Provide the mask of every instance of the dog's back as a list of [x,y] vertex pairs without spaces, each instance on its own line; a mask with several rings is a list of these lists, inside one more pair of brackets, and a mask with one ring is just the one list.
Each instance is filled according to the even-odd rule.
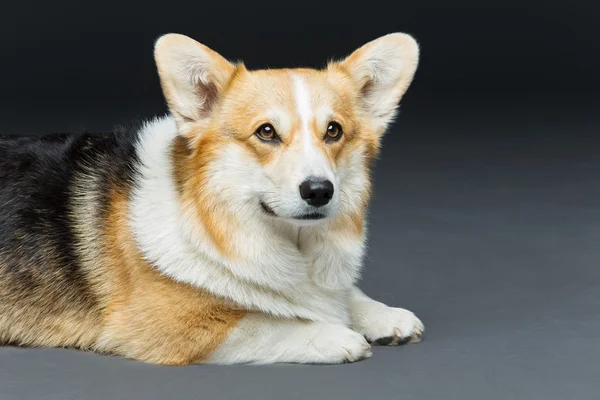
[[1,136],[0,141],[0,300],[0,343],[15,343],[32,345],[88,347],[93,342],[99,327],[98,321],[101,307],[82,260],[85,244],[82,232],[101,234],[100,225],[96,223],[101,216],[102,209],[82,209],[78,197],[83,192],[77,188],[89,188],[88,196],[97,196],[101,205],[102,189],[112,178],[125,180],[133,157],[133,137],[124,130],[116,134],[83,134],[77,135],[59,134],[25,137]]

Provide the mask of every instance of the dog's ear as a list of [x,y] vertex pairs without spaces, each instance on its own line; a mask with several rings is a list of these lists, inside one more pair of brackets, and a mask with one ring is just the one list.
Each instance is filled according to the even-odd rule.
[[340,68],[349,75],[359,93],[360,103],[371,118],[373,127],[378,134],[383,133],[395,117],[399,102],[411,83],[417,68],[419,57],[419,47],[414,38],[407,34],[401,33],[392,33],[371,41],[355,51],[343,61],[330,65],[330,68]]
[[200,126],[208,124],[213,109],[236,70],[236,66],[208,47],[186,36],[178,34],[167,34],[160,37],[155,43],[154,54],[162,88],[170,110],[175,119],[180,131],[185,134],[195,129],[185,129],[187,125]]

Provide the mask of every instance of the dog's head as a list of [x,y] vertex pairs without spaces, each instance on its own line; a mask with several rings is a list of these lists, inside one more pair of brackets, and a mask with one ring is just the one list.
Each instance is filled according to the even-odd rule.
[[381,37],[363,46],[341,62],[332,62],[324,69],[289,69],[249,71],[241,64],[233,64],[209,48],[185,36],[170,33],[158,39],[155,46],[155,56],[163,90],[172,114],[187,148],[184,155],[190,161],[180,174],[183,190],[199,204],[204,218],[211,218],[210,214],[225,209],[232,214],[258,213],[264,217],[301,225],[317,224],[328,219],[338,218],[348,220],[360,231],[370,192],[370,166],[377,153],[381,136],[394,118],[399,100],[410,85],[418,63],[419,49],[414,39],[406,34],[396,33]]

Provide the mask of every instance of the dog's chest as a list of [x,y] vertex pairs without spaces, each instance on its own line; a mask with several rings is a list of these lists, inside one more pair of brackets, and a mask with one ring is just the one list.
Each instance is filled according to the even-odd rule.
[[298,250],[306,262],[308,274],[313,283],[322,288],[336,290],[342,290],[351,287],[359,277],[364,251],[364,237],[349,236],[343,232],[322,228],[302,231],[301,229],[298,236]]

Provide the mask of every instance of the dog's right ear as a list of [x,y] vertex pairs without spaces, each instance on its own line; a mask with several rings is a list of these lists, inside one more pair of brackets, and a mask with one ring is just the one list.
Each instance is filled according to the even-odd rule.
[[231,79],[237,67],[208,47],[186,36],[178,34],[167,34],[160,37],[155,44],[154,55],[163,92],[168,104],[170,111],[175,119],[180,132],[187,136],[191,135],[203,126],[208,125],[214,107],[218,102],[223,91]]

